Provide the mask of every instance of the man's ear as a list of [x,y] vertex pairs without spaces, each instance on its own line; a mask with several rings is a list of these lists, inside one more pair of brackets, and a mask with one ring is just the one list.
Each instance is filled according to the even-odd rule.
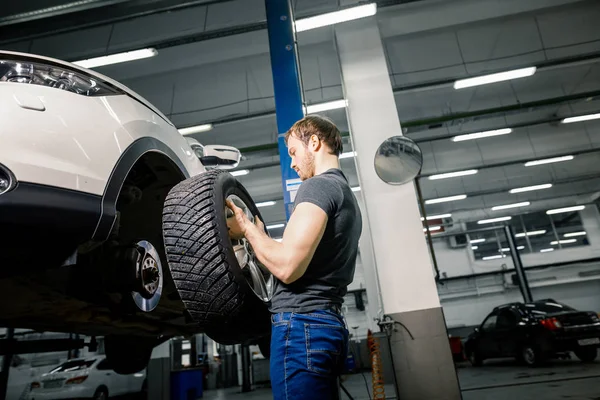
[[310,138],[309,143],[313,151],[317,151],[319,150],[321,146],[321,142],[318,137],[318,136],[313,134]]

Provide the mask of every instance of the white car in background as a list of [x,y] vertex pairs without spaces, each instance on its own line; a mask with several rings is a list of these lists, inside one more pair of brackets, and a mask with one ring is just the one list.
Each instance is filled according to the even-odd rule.
[[0,304],[11,305],[0,308],[0,327],[28,328],[39,331],[68,332],[104,337],[106,356],[118,373],[129,374],[145,369],[154,346],[170,338],[204,332],[219,342],[242,343],[268,335],[270,323],[265,301],[265,274],[253,263],[247,246],[229,241],[225,198],[236,202],[251,214],[259,214],[247,191],[224,169],[235,168],[242,157],[238,150],[228,146],[204,146],[193,140],[189,142],[159,110],[131,90],[112,79],[76,65],[45,57],[0,50]]
[[113,370],[105,357],[91,357],[83,359],[75,359],[67,361],[49,372],[42,375],[31,383],[29,392],[26,398],[28,400],[84,399],[104,400],[116,396],[128,394],[145,392],[147,387],[145,371],[127,375],[120,375]]

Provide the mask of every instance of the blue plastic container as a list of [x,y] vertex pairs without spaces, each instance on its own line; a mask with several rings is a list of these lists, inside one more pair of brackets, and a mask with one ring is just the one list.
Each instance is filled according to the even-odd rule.
[[171,374],[171,400],[195,400],[203,397],[203,377],[202,370],[198,369],[191,370],[184,370],[173,372]]

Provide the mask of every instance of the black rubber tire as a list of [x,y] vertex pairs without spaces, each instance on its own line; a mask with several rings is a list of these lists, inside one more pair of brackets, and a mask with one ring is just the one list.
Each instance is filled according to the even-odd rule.
[[473,367],[478,367],[482,366],[484,361],[483,357],[481,357],[480,353],[475,349],[470,349],[467,353],[467,357]]
[[103,399],[105,400],[109,398],[108,395],[108,390],[106,387],[102,386],[95,391],[93,398],[93,400]]
[[598,353],[598,349],[595,347],[592,347],[588,348],[580,348],[575,350],[574,353],[582,362],[586,363],[590,363],[595,361],[597,357]]
[[[546,353],[542,350],[540,345],[536,344],[525,344],[521,349],[521,354],[519,358],[524,364],[531,367],[535,367],[543,365],[548,362],[548,357]],[[528,351],[531,351],[533,356],[527,357],[525,353]]]
[[111,367],[116,373],[126,375],[136,373],[145,369],[149,362],[153,348],[161,342],[155,339],[144,337],[108,335],[104,338],[104,348],[107,359]]
[[[230,342],[240,335],[235,342],[239,343],[247,338],[245,326],[233,320],[244,309],[244,314],[249,313],[264,312],[268,322],[267,307],[252,292],[242,273],[229,240],[225,214],[225,199],[232,194],[241,198],[254,215],[261,215],[245,188],[229,173],[219,170],[211,170],[179,183],[171,190],[166,199],[163,215],[163,234],[168,263],[174,283],[184,304],[192,319],[208,331],[212,329],[217,336],[227,330],[227,337],[212,337],[217,340]],[[244,307],[247,298],[249,304]]]
[[261,353],[266,359],[270,359],[270,355],[271,337],[269,334],[268,336],[261,338],[257,343]]

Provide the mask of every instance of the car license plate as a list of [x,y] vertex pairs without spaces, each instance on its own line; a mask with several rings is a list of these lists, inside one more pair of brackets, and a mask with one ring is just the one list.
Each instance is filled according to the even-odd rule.
[[589,345],[600,344],[600,338],[591,338],[589,339],[584,339],[578,340],[578,344],[581,346],[585,346]]
[[62,380],[54,380],[52,381],[48,381],[44,382],[44,388],[58,388],[62,386]]

